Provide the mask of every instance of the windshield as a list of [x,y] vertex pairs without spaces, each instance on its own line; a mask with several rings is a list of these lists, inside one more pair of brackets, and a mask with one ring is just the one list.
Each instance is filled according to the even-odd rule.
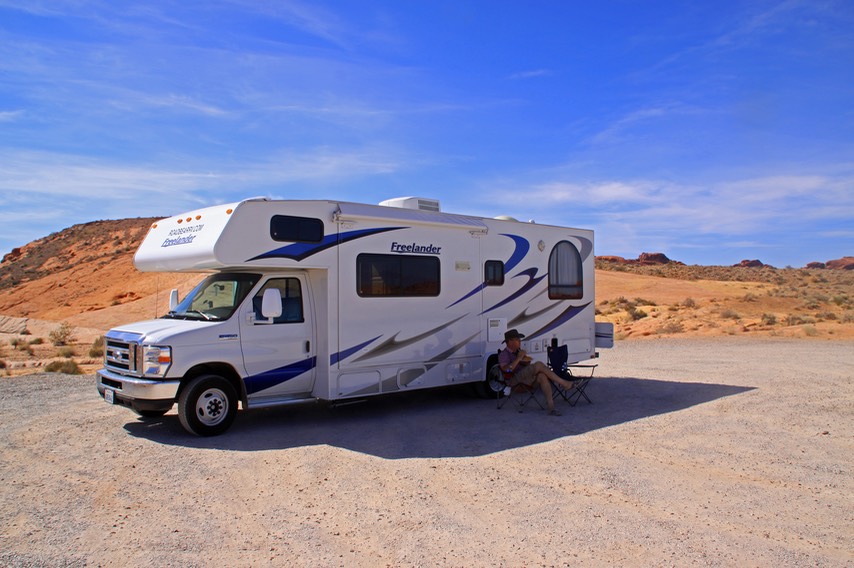
[[251,290],[261,278],[261,274],[243,273],[225,273],[212,275],[206,278],[181,301],[175,309],[167,314],[164,318],[202,320],[209,321],[221,321],[229,318]]

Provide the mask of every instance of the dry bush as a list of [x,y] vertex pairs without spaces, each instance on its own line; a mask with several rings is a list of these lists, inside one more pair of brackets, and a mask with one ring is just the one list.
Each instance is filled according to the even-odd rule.
[[637,309],[634,307],[630,307],[627,311],[627,321],[636,321],[643,318],[648,316],[648,314],[642,310]]
[[657,330],[657,334],[675,334],[682,333],[685,331],[684,327],[682,323],[678,321],[668,321]]
[[720,316],[725,319],[731,319],[736,320],[740,319],[740,315],[736,311],[732,309],[725,309],[720,312]]
[[49,333],[49,338],[54,346],[63,346],[75,341],[74,332],[74,328],[67,322],[62,322],[58,328]]
[[73,359],[68,359],[61,361],[53,361],[44,367],[45,372],[53,372],[67,374],[83,374],[83,370],[79,366]]
[[89,350],[89,356],[93,358],[100,358],[104,356],[104,336],[99,336],[94,340],[92,345]]
[[70,346],[65,346],[60,348],[58,352],[58,356],[65,358],[70,358],[74,356],[74,348]]

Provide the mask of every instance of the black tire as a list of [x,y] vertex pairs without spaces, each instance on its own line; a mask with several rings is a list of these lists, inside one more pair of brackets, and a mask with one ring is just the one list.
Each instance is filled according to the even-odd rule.
[[178,406],[179,421],[188,432],[201,436],[212,436],[220,434],[227,430],[235,419],[237,408],[237,395],[232,385],[223,377],[216,375],[203,375],[194,379],[184,387],[179,397]]
[[490,399],[494,399],[499,396],[502,391],[504,386],[499,365],[495,362],[491,360],[488,369],[485,380],[474,384],[477,395],[482,398]]

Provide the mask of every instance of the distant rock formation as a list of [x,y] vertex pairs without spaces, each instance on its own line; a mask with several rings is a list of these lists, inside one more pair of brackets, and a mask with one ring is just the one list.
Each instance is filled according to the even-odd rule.
[[677,261],[670,260],[664,253],[645,253],[640,254],[637,259],[625,259],[624,257],[612,255],[602,256],[595,257],[598,261],[621,265],[664,265],[671,264],[684,265],[684,263]]
[[826,264],[822,262],[811,262],[807,264],[805,268],[810,269],[824,269],[826,268]]
[[759,260],[743,260],[739,263],[732,266],[736,267],[740,267],[759,268],[767,266]]
[[842,270],[854,270],[854,257],[847,256],[839,259],[827,261],[825,264],[827,269]]
[[624,257],[611,255],[609,256],[597,256],[596,259],[605,262],[617,264],[628,264],[629,262]]
[[672,262],[665,254],[661,253],[645,253],[640,254],[638,258],[637,263],[643,265],[661,265],[668,264]]

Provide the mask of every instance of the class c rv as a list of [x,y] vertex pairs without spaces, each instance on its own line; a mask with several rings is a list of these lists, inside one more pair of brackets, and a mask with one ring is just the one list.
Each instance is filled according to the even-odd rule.
[[526,336],[523,346],[533,357],[544,360],[547,346],[567,344],[571,363],[598,357],[596,348],[613,346],[612,324],[595,324],[593,231],[441,212],[437,200],[401,197],[375,205],[319,200],[270,200],[258,198],[192,211],[153,223],[133,260],[139,271],[207,273],[198,285],[180,301],[176,289],[171,292],[169,312],[158,319],[133,323],[110,330],[105,337],[105,365],[97,374],[97,390],[109,403],[125,405],[143,416],[161,416],[177,403],[180,422],[189,432],[203,436],[221,434],[233,423],[239,405],[245,409],[314,401],[342,402],[380,395],[470,382],[482,396],[500,396],[500,388],[489,376],[507,330],[515,328]]

